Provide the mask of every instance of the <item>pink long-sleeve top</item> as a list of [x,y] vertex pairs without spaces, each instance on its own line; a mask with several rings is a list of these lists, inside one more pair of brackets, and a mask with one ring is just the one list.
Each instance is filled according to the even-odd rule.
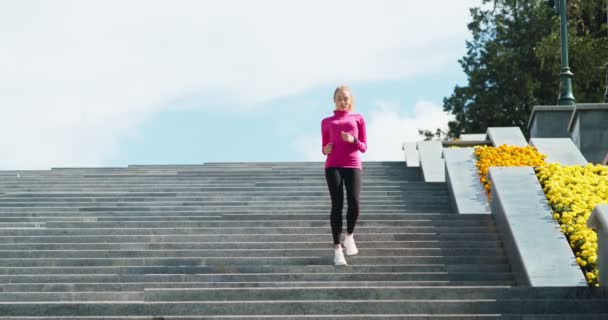
[[[362,168],[359,152],[365,152],[367,148],[366,139],[366,130],[364,118],[360,115],[346,111],[335,110],[333,116],[323,119],[321,123],[322,139],[322,153],[323,147],[330,143],[333,144],[331,153],[326,156],[325,168],[333,167],[354,168]],[[342,131],[351,134],[359,140],[355,143],[350,143],[342,139],[341,134]]]

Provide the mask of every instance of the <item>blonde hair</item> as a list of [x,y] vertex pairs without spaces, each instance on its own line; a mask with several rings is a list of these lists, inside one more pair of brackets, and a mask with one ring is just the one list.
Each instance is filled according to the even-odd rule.
[[342,90],[347,91],[350,93],[351,100],[350,101],[349,111],[352,112],[354,109],[354,98],[352,92],[352,91],[349,86],[345,85],[340,85],[335,89],[333,97],[334,103],[338,92]]

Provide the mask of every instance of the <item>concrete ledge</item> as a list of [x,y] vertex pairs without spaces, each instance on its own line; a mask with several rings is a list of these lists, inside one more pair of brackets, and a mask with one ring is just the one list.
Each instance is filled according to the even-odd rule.
[[498,147],[504,144],[515,146],[524,147],[528,145],[528,144],[521,130],[517,127],[492,127],[487,129],[487,135],[492,143],[494,147]]
[[492,182],[492,195],[491,208],[516,280],[519,285],[536,287],[559,286],[567,287],[576,286],[588,286],[580,268],[576,263],[574,255],[565,237],[561,232],[558,223],[552,219],[552,212],[532,167],[490,167],[489,176]]
[[492,146],[491,142],[487,140],[476,141],[470,140],[472,141],[442,141],[442,144],[444,148],[455,147],[464,148],[468,147],[483,146]]
[[588,163],[583,155],[570,138],[530,138],[530,144],[538,149],[540,153],[546,154],[548,157],[544,160],[548,163],[558,163],[562,165],[585,165]]
[[425,182],[445,182],[445,168],[444,159],[442,158],[443,146],[440,141],[421,141],[417,142],[417,146],[422,170]]
[[489,202],[482,185],[479,180],[479,176],[477,172],[476,161],[474,153],[474,148],[446,148],[443,153],[446,170],[446,180],[453,206],[459,214],[491,214]]
[[533,138],[569,138],[569,133],[568,128],[571,117],[575,107],[573,106],[535,106],[532,111],[528,124],[528,128],[530,132],[530,136]]
[[[598,257],[599,279],[608,279],[608,204],[603,204],[595,207],[587,222],[587,226],[596,230],[598,237]],[[605,281],[603,285],[601,281],[599,285],[607,286]]]
[[419,154],[417,148],[417,143],[415,142],[408,142],[403,144],[403,148],[405,156],[405,160],[407,167],[420,167],[420,163]]

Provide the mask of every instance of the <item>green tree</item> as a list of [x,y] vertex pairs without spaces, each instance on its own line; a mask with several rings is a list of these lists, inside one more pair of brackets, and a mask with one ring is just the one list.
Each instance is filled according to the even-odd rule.
[[433,140],[444,141],[448,139],[447,134],[448,133],[438,127],[434,132],[430,130],[425,130],[419,129],[418,131],[419,135],[423,136],[425,141],[429,141]]
[[[456,119],[448,124],[448,136],[454,138],[463,133],[481,133],[491,126],[519,126],[525,133],[532,108],[536,105],[555,105],[559,94],[559,70],[560,66],[559,35],[559,18],[555,12],[556,1],[540,0],[482,0],[483,6],[471,9],[472,21],[467,25],[472,34],[472,40],[466,43],[467,53],[459,62],[468,78],[468,83],[463,86],[456,86],[451,96],[444,98],[444,110],[453,114]],[[605,7],[599,4],[605,0],[569,0],[571,67],[575,75],[573,82],[574,92],[577,102],[600,102],[603,94],[603,73],[599,68],[605,63],[607,48]]]
[[[606,84],[605,74],[608,61],[608,31],[606,21],[606,0],[568,0],[568,13],[570,66],[574,73],[573,86],[573,91],[577,102],[602,102]],[[539,60],[542,68],[553,74],[559,74],[561,62],[559,55],[554,54],[560,50],[559,17],[553,16],[550,22],[553,26],[552,33],[540,41],[536,46],[536,56]],[[559,91],[560,82],[558,77],[553,77],[550,83],[544,84]]]

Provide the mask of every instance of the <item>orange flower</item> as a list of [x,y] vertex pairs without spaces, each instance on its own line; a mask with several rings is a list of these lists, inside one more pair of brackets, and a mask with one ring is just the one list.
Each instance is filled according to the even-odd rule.
[[494,166],[540,166],[545,165],[544,159],[546,158],[546,155],[540,154],[536,148],[531,146],[521,147],[505,145],[498,146],[500,147],[481,146],[475,147],[474,152],[477,159],[476,165],[480,176],[480,182],[484,184],[484,188],[490,198],[491,185],[487,176],[489,167]]

